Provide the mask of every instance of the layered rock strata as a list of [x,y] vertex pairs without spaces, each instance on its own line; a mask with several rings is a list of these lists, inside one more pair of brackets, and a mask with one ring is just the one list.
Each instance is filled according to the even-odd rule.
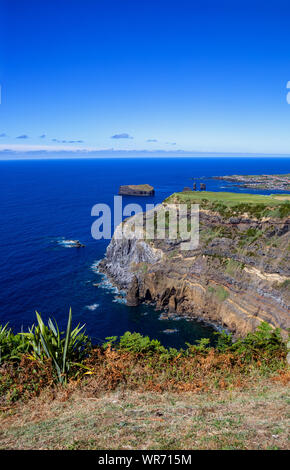
[[181,249],[182,240],[143,240],[138,237],[129,239],[120,236],[121,225],[116,231],[99,266],[117,286],[127,291],[127,305],[136,305],[140,302],[154,302],[158,308],[164,309],[227,328],[238,336],[242,336],[253,330],[263,321],[267,321],[273,328],[280,327],[284,335],[290,326],[289,302],[290,298],[289,239],[289,218],[267,218],[257,219],[246,214],[226,218],[217,212],[201,208],[200,214],[199,245],[195,250],[185,251]]

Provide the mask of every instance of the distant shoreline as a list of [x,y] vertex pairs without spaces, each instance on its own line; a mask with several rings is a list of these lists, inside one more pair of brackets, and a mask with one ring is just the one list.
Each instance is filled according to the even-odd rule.
[[290,176],[289,172],[284,174],[273,174],[245,175],[238,175],[216,176],[212,178],[218,180],[223,180],[229,182],[233,182],[243,188],[273,190],[290,191]]
[[161,159],[219,159],[223,160],[235,159],[239,160],[240,159],[290,159],[290,154],[250,154],[228,153],[207,153],[175,152],[155,151],[157,152],[135,151],[114,151],[110,153],[106,151],[91,151],[81,150],[73,152],[67,151],[51,151],[51,152],[44,150],[23,152],[11,151],[0,151],[0,161],[13,161],[36,160],[112,160],[116,160],[125,159],[123,160],[146,159],[154,160]]

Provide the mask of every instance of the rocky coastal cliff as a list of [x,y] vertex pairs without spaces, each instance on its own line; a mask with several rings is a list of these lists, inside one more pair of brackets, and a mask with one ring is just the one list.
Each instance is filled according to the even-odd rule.
[[[127,305],[136,305],[140,302],[154,302],[158,308],[205,321],[229,329],[237,335],[242,336],[256,328],[261,321],[266,321],[274,327],[280,327],[285,334],[290,325],[289,303],[290,298],[289,227],[289,203],[274,207],[267,214],[268,206],[245,204],[231,205],[212,203],[203,192],[203,201],[200,207],[200,218],[199,245],[197,249],[186,251],[181,250],[181,240],[141,240],[137,237],[129,240],[120,236],[121,225],[119,226],[107,249],[106,255],[100,264],[100,270],[108,275],[115,284],[127,291]],[[164,204],[180,203],[180,194],[174,194]],[[182,194],[183,202],[186,195]]]

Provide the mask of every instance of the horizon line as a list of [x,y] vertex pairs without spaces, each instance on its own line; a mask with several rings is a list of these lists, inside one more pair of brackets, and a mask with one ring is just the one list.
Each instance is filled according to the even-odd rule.
[[270,153],[260,152],[238,152],[204,151],[164,150],[116,150],[112,149],[92,150],[84,150],[80,149],[72,151],[70,150],[38,150],[16,151],[8,149],[0,150],[0,161],[25,160],[41,160],[64,159],[96,159],[100,158],[111,159],[126,158],[130,159],[135,158],[216,158],[277,158],[290,158],[290,153],[278,153],[274,152]]

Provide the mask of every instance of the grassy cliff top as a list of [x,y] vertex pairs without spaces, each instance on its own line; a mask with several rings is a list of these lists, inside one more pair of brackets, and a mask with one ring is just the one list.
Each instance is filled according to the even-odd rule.
[[259,217],[266,216],[271,216],[281,218],[289,215],[290,211],[290,194],[264,195],[247,194],[243,193],[219,192],[199,191],[201,192],[191,191],[186,191],[188,192],[174,193],[163,202],[168,203],[172,203],[174,202],[192,204],[196,203],[201,205],[202,208],[209,209],[219,212],[223,215],[228,216],[236,215],[246,213]]
[[195,202],[199,203],[203,201],[214,202],[221,202],[226,205],[231,206],[238,204],[263,204],[267,206],[274,206],[281,205],[281,201],[290,201],[290,194],[281,194],[266,196],[268,195],[260,195],[240,193],[223,192],[195,191],[185,191],[187,192],[175,193],[166,200],[168,203],[168,199],[176,197],[180,200]]

